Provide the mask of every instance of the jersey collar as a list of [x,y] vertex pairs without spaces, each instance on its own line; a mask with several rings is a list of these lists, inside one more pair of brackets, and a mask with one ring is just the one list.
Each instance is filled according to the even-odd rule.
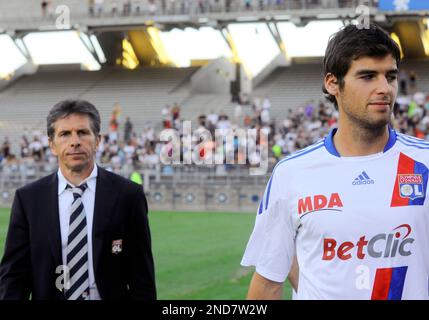
[[[333,141],[333,137],[335,134],[337,130],[337,128],[335,128],[330,131],[329,135],[325,137],[324,141],[325,147],[329,153],[337,157],[341,157],[340,155],[336,149]],[[396,131],[394,130],[389,126],[388,128],[389,130],[389,138],[387,143],[383,151],[383,153],[387,151],[392,148],[396,141]]]

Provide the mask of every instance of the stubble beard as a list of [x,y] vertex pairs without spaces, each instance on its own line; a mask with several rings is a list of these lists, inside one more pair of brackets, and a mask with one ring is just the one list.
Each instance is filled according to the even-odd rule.
[[384,134],[387,125],[391,124],[392,111],[392,107],[390,105],[388,115],[381,117],[377,119],[371,118],[370,114],[366,111],[365,115],[359,115],[349,111],[351,110],[347,107],[343,109],[343,110],[348,121],[348,125],[351,125],[351,131],[357,135],[361,137],[365,137],[369,141]]

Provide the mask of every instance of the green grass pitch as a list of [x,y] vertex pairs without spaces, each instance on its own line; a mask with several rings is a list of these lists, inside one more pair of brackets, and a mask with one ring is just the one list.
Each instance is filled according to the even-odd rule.
[[[152,235],[152,243],[155,263],[158,299],[206,299],[210,300],[223,299],[227,300],[234,299],[240,300],[245,298],[250,280],[253,272],[253,268],[244,268],[240,266],[240,260],[253,227],[255,215],[243,213],[192,212],[149,212],[149,218]],[[0,254],[3,254],[5,240],[9,219],[9,209],[0,209]],[[289,283],[286,281],[284,293],[284,299],[290,299],[291,291]]]

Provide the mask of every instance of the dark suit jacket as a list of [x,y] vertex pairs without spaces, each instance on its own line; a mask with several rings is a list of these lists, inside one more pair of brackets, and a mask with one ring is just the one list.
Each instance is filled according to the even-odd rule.
[[[94,273],[98,290],[102,299],[156,299],[154,267],[151,249],[151,239],[147,216],[147,203],[141,186],[99,167],[98,171],[95,200],[92,239]],[[28,299],[31,292],[32,299],[43,300],[49,299],[56,300],[65,299],[64,293],[56,287],[56,281],[60,274],[56,273],[57,267],[63,264],[61,246],[58,201],[58,175],[54,173],[17,190],[14,199],[4,255],[0,265],[0,299]],[[116,254],[112,252],[112,244],[113,240],[122,240],[122,251]]]

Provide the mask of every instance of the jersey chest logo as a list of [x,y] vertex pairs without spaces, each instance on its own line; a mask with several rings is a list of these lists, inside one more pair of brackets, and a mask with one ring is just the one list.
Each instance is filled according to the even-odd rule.
[[424,197],[423,190],[423,178],[421,174],[398,174],[399,190],[400,196],[403,198],[408,198],[413,200]]
[[425,199],[428,176],[428,168],[422,163],[416,161],[402,153],[400,153],[396,177],[392,195],[391,207],[407,206],[412,205],[423,205]]
[[343,205],[340,197],[338,193],[332,193],[329,197],[324,195],[319,195],[309,196],[302,198],[298,199],[298,213],[301,217],[311,212],[326,210],[333,211],[342,211]]

